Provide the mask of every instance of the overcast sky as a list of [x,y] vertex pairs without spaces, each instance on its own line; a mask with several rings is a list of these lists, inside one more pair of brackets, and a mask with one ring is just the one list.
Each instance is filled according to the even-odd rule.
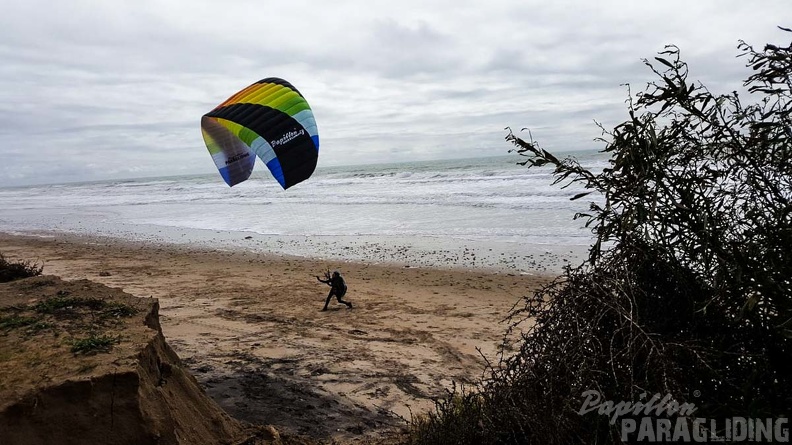
[[792,0],[581,1],[345,0],[324,1],[138,0],[134,1],[3,0],[0,38],[0,186],[212,172],[217,172],[201,138],[200,117],[238,90],[264,77],[283,77],[300,90],[314,109],[321,141],[319,166],[500,155],[508,153],[504,127],[528,127],[544,148],[557,151],[603,148],[592,140],[601,135],[593,120],[612,127],[625,119],[626,82],[636,91],[653,78],[640,59],[651,58],[667,44],[677,44],[691,68],[691,75],[719,94],[738,88],[748,73],[736,47],[740,38],[760,49],[767,42],[787,44],[790,37],[775,26],[792,26]]

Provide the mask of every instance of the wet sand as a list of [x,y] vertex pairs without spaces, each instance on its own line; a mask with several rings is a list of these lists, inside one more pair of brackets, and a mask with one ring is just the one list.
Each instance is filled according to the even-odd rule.
[[[454,384],[471,384],[484,374],[486,361],[495,361],[505,328],[504,317],[515,303],[552,277],[478,270],[421,268],[332,261],[146,243],[121,242],[117,240],[64,235],[24,236],[0,234],[0,252],[9,258],[43,262],[45,273],[68,279],[88,279],[119,288],[135,296],[159,298],[161,322],[166,339],[214,400],[232,415],[242,420],[265,424],[321,439],[355,440],[405,426],[405,419],[433,407],[433,398],[441,396]],[[340,269],[350,289],[345,298],[355,304],[352,310],[332,300],[328,311],[321,311],[329,288],[314,278],[328,269]]]

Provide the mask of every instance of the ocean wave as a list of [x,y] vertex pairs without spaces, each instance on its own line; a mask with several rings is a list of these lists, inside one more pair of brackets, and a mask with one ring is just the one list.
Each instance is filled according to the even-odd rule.
[[493,161],[472,162],[464,161],[449,166],[442,162],[372,167],[339,168],[319,171],[310,180],[283,191],[265,169],[256,171],[250,180],[229,189],[216,174],[176,178],[160,178],[0,189],[0,208],[4,209],[3,227],[90,231],[95,230],[159,230],[167,226],[173,230],[242,231],[285,234],[387,234],[409,236],[455,236],[486,239],[513,237],[539,237],[578,234],[579,222],[572,221],[573,213],[588,209],[588,201],[598,199],[593,195],[575,202],[568,200],[580,190],[575,186],[563,190],[552,185],[552,169],[529,169]]

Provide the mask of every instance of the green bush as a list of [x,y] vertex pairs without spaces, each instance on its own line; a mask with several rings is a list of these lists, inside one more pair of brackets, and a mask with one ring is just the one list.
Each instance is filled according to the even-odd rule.
[[54,297],[48,298],[40,301],[33,307],[36,312],[48,314],[54,313],[65,310],[72,310],[78,308],[87,308],[93,310],[99,310],[105,308],[106,302],[102,299],[97,298],[71,297],[63,295],[59,295]]
[[36,312],[44,314],[53,314],[76,310],[80,308],[84,308],[94,312],[102,318],[115,318],[130,317],[139,311],[135,308],[123,303],[92,297],[87,298],[85,297],[69,296],[64,294],[41,300],[32,307]]
[[0,253],[0,283],[13,281],[18,279],[41,275],[43,269],[43,265],[28,261],[20,261],[14,262],[8,261],[2,253]]
[[75,339],[71,341],[71,352],[75,354],[91,355],[101,352],[109,352],[115,344],[120,343],[120,336],[115,336],[91,334],[90,336],[80,339]]
[[482,421],[482,397],[475,392],[468,391],[462,388],[458,391],[455,386],[448,398],[437,400],[434,411],[416,415],[411,419],[410,436],[410,442],[415,443],[445,445],[453,445],[461,443],[480,443],[481,435],[484,431]]
[[7,315],[9,316],[0,315],[0,329],[6,329],[8,330],[20,327],[23,327],[36,324],[39,320],[35,318],[23,316],[15,315]]
[[456,443],[620,443],[619,424],[596,412],[580,415],[584,391],[597,390],[606,400],[636,402],[644,395],[670,395],[678,402],[696,405],[695,417],[789,417],[792,406],[792,223],[792,48],[768,45],[760,52],[741,41],[739,47],[754,73],[744,83],[754,103],[744,105],[737,93],[714,95],[699,83],[689,82],[687,65],[680,61],[678,48],[669,47],[647,65],[660,78],[628,102],[629,120],[602,134],[611,165],[599,173],[586,170],[573,159],[560,160],[534,142],[508,133],[528,167],[554,167],[555,185],[577,184],[587,190],[572,199],[580,199],[590,192],[600,196],[587,213],[577,214],[596,235],[588,260],[535,293],[511,314],[515,329],[528,319],[535,323],[522,334],[517,353],[501,357],[478,387],[479,398],[458,398],[471,407],[463,409],[440,409],[438,414],[413,424],[412,443],[433,443],[425,433],[445,428],[449,437],[460,422],[473,426],[454,436]]

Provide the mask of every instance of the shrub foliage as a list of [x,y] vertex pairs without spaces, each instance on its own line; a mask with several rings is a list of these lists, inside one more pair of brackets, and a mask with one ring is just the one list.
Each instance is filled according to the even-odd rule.
[[527,319],[534,323],[521,334],[518,351],[491,366],[489,377],[480,384],[476,395],[463,393],[438,403],[435,411],[413,422],[412,443],[619,443],[619,424],[596,412],[580,415],[584,391],[597,390],[606,401],[640,401],[657,394],[696,405],[695,417],[789,417],[792,402],[792,230],[792,46],[767,45],[760,51],[741,41],[739,49],[753,72],[744,85],[753,101],[746,106],[736,92],[715,96],[704,85],[688,80],[688,68],[671,45],[646,64],[659,78],[628,101],[629,120],[602,134],[610,165],[601,172],[588,171],[573,159],[558,159],[531,139],[526,140],[510,132],[508,137],[529,168],[547,166],[554,168],[555,183],[563,187],[575,183],[587,190],[572,199],[594,193],[601,196],[587,214],[577,214],[596,235],[588,260],[529,297],[511,313],[512,328],[521,328]]
[[43,269],[43,265],[28,261],[17,261],[15,262],[7,260],[4,255],[0,252],[0,283],[12,281],[18,279],[41,275]]

